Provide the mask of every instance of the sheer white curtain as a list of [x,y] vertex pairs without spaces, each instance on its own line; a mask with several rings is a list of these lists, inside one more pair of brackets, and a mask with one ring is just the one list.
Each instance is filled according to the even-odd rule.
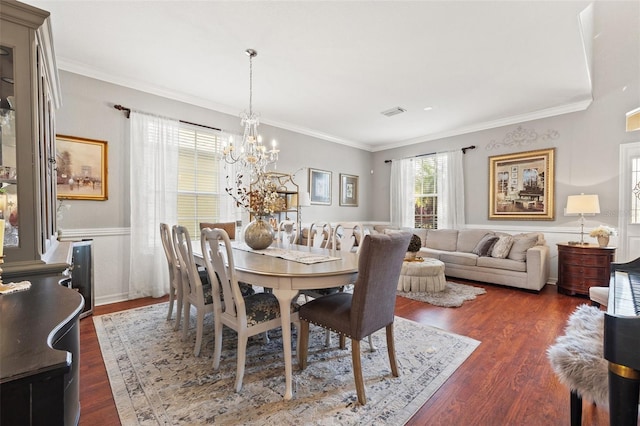
[[414,215],[415,209],[414,197],[415,185],[415,171],[413,159],[392,160],[391,170],[390,191],[390,205],[391,213],[390,218],[393,225],[401,227],[414,227],[415,223],[415,219]]
[[171,226],[177,223],[178,144],[179,140],[179,121],[173,120],[132,111],[130,118],[130,196],[131,224],[129,299],[149,296],[158,297],[168,293],[169,287],[168,269],[160,238],[159,224],[163,221]]
[[465,223],[464,206],[464,187],[463,164],[463,154],[461,150],[454,151],[436,154],[437,168],[437,183],[438,205],[437,211],[438,223],[438,228],[449,229],[460,229]]

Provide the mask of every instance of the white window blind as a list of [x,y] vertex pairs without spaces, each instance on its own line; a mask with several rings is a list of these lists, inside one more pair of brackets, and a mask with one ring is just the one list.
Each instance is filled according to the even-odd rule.
[[193,239],[200,235],[199,222],[216,222],[220,220],[221,212],[221,204],[228,203],[230,198],[224,191],[224,183],[221,178],[223,165],[220,159],[223,144],[222,133],[211,129],[201,128],[181,123],[179,135],[178,183],[177,220],[179,224],[187,227]]

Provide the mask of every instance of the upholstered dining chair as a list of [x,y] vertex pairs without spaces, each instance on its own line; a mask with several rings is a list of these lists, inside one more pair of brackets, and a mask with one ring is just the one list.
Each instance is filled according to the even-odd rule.
[[224,229],[227,233],[230,239],[233,240],[235,239],[236,227],[236,222],[220,222],[214,223],[200,222],[199,225],[200,230],[207,228],[211,228],[211,229],[215,228]]
[[[282,326],[279,303],[276,297],[271,293],[257,293],[246,297],[242,296],[236,275],[232,248],[230,240],[226,232],[221,229],[210,229],[206,228],[201,231],[201,244],[204,261],[211,281],[218,275],[221,285],[213,287],[214,315],[214,326],[215,330],[213,368],[217,370],[220,364],[223,334],[223,324],[238,333],[237,358],[237,367],[235,387],[236,392],[240,392],[244,375],[248,337],[274,329]],[[291,320],[299,328],[297,305],[292,305]]]
[[[217,280],[211,281],[206,275],[207,271],[198,271],[193,255],[190,236],[187,227],[175,225],[173,229],[174,243],[177,249],[183,286],[183,308],[184,318],[182,332],[182,340],[186,339],[188,332],[191,306],[196,307],[196,339],[194,351],[195,356],[199,356],[201,349],[205,314],[214,312],[213,296],[211,282],[216,282]],[[201,279],[204,272],[206,280]]]
[[283,220],[278,224],[277,235],[277,240],[279,245],[288,246],[297,243],[298,239],[298,230],[296,221],[288,220]]
[[326,248],[330,245],[332,236],[332,226],[327,222],[323,222],[319,221],[317,222],[313,222],[310,226],[308,235],[307,244],[309,247]]
[[160,223],[160,231],[161,239],[168,265],[170,282],[169,293],[169,307],[167,316],[167,320],[171,320],[174,304],[176,304],[176,316],[174,329],[178,330],[180,326],[183,300],[183,288],[179,263],[177,254],[173,242],[172,231],[169,225],[165,223]]
[[366,398],[360,358],[360,340],[385,327],[388,354],[392,373],[395,377],[399,376],[395,355],[393,332],[394,317],[397,284],[406,250],[412,234],[404,233],[369,235],[364,238],[358,262],[358,274],[353,293],[340,292],[315,299],[301,306],[299,316],[301,323],[299,340],[299,361],[301,369],[307,368],[307,361],[309,330],[309,323],[339,332],[341,347],[344,347],[344,337],[350,337],[352,346],[352,359],[356,389],[359,403],[366,404]]

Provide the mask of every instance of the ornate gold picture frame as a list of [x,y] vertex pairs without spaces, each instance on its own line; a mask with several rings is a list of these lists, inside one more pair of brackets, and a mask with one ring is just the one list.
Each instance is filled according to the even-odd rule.
[[489,193],[489,219],[542,220],[553,220],[555,211],[554,202],[554,158],[555,148],[542,150],[532,151],[489,157],[490,188]]
[[107,158],[107,142],[103,141],[62,135],[56,135],[57,199],[95,200],[107,200],[108,196]]

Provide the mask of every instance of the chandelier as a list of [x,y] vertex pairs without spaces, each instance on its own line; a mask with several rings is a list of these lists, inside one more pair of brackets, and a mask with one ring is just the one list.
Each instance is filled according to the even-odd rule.
[[252,108],[252,81],[253,71],[252,62],[253,58],[257,56],[257,51],[248,48],[245,52],[249,57],[249,111],[240,114],[241,120],[241,124],[244,128],[242,142],[234,144],[232,137],[229,137],[228,144],[223,147],[223,156],[226,162],[230,164],[238,163],[242,169],[249,171],[251,175],[256,176],[265,173],[267,165],[277,162],[279,150],[276,147],[276,142],[274,139],[271,144],[269,151],[262,141],[262,137],[258,134],[259,114],[255,113]]

